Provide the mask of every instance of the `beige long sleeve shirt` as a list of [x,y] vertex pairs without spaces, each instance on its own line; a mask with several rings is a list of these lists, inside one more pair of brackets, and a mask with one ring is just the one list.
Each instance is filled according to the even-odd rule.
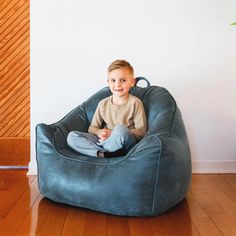
[[140,140],[145,134],[147,130],[147,124],[145,112],[142,102],[140,99],[130,94],[128,100],[125,104],[120,105],[116,105],[112,103],[112,96],[106,98],[101,101],[98,105],[94,115],[90,126],[88,132],[93,134],[98,135],[100,129],[106,128],[112,130],[113,130],[115,126],[120,125],[125,125],[133,134],[137,140]]

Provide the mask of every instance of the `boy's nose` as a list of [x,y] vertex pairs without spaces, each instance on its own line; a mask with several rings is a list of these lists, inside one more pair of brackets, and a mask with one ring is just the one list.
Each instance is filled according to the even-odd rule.
[[119,80],[115,82],[116,85],[120,85],[121,83]]

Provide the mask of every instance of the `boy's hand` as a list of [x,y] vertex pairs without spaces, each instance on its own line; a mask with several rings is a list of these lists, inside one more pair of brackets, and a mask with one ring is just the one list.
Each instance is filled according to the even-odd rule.
[[99,136],[98,134],[99,140],[99,141],[103,141],[107,139],[111,134],[111,130],[107,129],[102,129],[100,132]]

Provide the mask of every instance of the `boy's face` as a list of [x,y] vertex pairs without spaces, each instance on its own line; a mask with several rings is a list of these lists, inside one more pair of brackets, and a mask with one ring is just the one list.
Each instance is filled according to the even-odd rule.
[[135,80],[133,76],[127,68],[120,68],[118,69],[112,70],[112,71],[108,73],[108,81],[109,87],[114,96],[121,97],[123,97],[128,96],[130,88],[135,85]]

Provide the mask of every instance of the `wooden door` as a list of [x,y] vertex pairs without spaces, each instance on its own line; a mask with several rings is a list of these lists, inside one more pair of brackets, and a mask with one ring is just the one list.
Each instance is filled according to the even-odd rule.
[[29,6],[30,0],[1,0],[0,3],[0,165],[23,166],[28,165],[30,157],[30,15]]

